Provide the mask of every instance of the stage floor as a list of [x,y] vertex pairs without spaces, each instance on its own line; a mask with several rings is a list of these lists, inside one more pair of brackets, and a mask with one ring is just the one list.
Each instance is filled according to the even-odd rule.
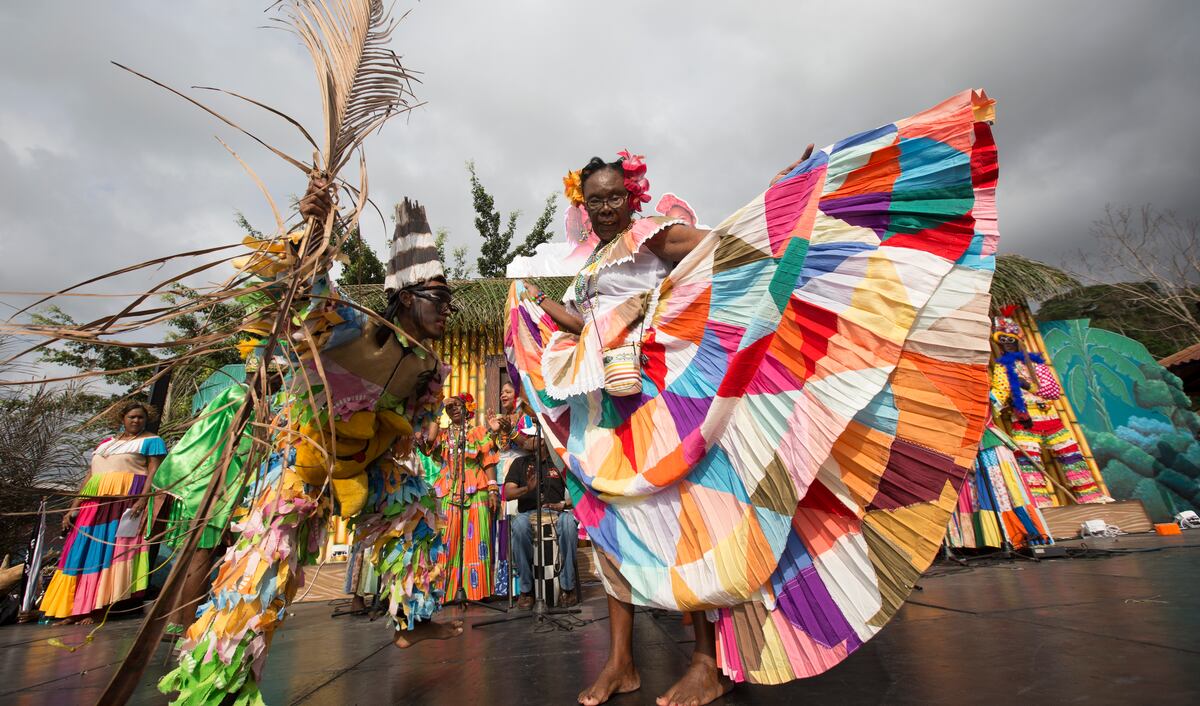
[[[790,703],[875,704],[1063,704],[1198,703],[1200,691],[1200,530],[1177,537],[1138,536],[1086,542],[1089,547],[1123,552],[1082,558],[959,565],[937,562],[893,622],[844,663],[822,676],[778,687],[739,687],[718,703],[723,706]],[[607,650],[607,623],[601,620],[568,632],[542,631],[528,620],[470,630],[453,642],[427,642],[405,652],[391,646],[386,624],[361,617],[330,618],[330,604],[305,602],[277,635],[266,670],[265,698],[270,705],[407,704],[429,706],[492,704],[572,704],[579,689],[599,672]],[[0,702],[7,704],[93,704],[136,631],[137,621],[127,620],[107,625],[90,645],[71,653],[46,644],[56,636],[68,644],[82,640],[87,628],[28,625],[0,627]],[[611,699],[618,706],[649,704],[684,670],[691,649],[690,630],[675,616],[638,612],[636,619],[636,656],[642,676],[642,691]],[[164,645],[131,704],[165,703],[153,684],[167,669]],[[603,616],[604,598],[597,585],[589,586],[581,617],[586,620]],[[473,607],[466,616],[469,623],[497,614]]]

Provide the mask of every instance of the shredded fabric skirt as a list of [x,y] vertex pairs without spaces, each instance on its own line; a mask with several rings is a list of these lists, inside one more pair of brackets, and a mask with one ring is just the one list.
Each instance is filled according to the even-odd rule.
[[122,600],[140,597],[148,587],[149,567],[148,546],[140,536],[117,538],[117,530],[122,514],[134,505],[137,496],[144,491],[147,479],[145,475],[123,472],[92,474],[80,494],[92,498],[81,503],[75,524],[65,541],[58,567],[39,607],[48,618],[83,616]]
[[[263,704],[259,683],[272,637],[287,615],[286,609],[304,584],[304,567],[317,559],[327,531],[328,503],[316,500],[300,478],[284,464],[284,456],[278,452],[271,457],[255,488],[250,489],[251,504],[241,520],[232,525],[234,544],[226,550],[207,601],[197,610],[197,619],[188,628],[182,642],[178,666],[159,681],[158,688],[164,693],[176,692],[171,703],[198,706],[215,703]],[[294,456],[289,452],[288,464],[294,463]]]
[[[988,394],[989,291],[997,239],[994,198],[998,164],[990,129],[994,106],[985,94],[968,91],[916,116],[850,137],[819,151],[711,231],[652,291],[642,341],[641,395],[615,398],[595,388],[561,398],[554,371],[595,368],[596,362],[543,366],[542,354],[552,338],[560,350],[565,335],[517,282],[510,292],[506,353],[562,462],[569,469],[578,519],[599,551],[606,590],[623,601],[674,610],[708,610],[717,621],[718,663],[735,680],[771,684],[820,673],[838,663],[886,625],[936,554],[982,433]],[[644,328],[633,319],[625,335]]]
[[443,600],[442,572],[444,568],[445,547],[439,533],[442,523],[438,501],[417,460],[409,465],[400,465],[382,459],[368,475],[368,499],[365,511],[352,521],[356,543],[369,549],[369,573],[377,577],[379,599],[386,602],[396,630],[411,630],[418,621],[429,620],[441,607]]

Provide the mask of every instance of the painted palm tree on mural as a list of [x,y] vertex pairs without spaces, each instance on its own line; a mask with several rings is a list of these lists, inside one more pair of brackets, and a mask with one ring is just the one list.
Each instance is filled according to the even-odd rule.
[[1132,360],[1109,349],[1102,339],[1107,332],[1089,327],[1086,319],[1060,322],[1044,331],[1043,335],[1047,348],[1054,353],[1054,363],[1068,398],[1076,407],[1077,414],[1099,430],[1112,432],[1115,428],[1105,402],[1106,397],[1120,399],[1132,407],[1137,406],[1134,396],[1134,384],[1144,375]]

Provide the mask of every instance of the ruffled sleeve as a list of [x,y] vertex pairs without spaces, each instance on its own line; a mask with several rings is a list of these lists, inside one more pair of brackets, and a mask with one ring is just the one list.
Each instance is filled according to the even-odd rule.
[[[679,218],[651,217],[640,219],[595,262],[584,268],[576,277],[568,297],[572,303],[568,305],[583,318],[583,330],[578,336],[565,331],[553,331],[541,349],[533,353],[540,360],[546,395],[560,400],[599,389],[603,386],[603,350],[628,340],[658,301],[658,289],[670,267],[647,250],[646,245],[652,238],[670,226],[687,223]],[[593,279],[601,291],[590,301],[579,302],[580,290],[586,291],[589,277]],[[532,320],[539,320],[544,312],[534,308],[529,313]]]
[[497,465],[499,461],[499,450],[483,427],[477,427],[480,435],[478,443],[479,454],[478,458],[480,467],[484,468]]
[[147,456],[167,456],[167,449],[164,440],[156,435],[143,439],[140,454]]
[[675,225],[688,225],[683,219],[657,216],[638,219],[628,231],[623,235],[618,243],[614,243],[599,263],[600,270],[632,261],[638,252],[642,250],[648,241],[670,226]]

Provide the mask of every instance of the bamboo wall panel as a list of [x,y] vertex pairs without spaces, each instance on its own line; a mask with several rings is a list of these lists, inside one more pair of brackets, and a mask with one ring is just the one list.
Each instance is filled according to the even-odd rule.
[[477,402],[476,423],[481,424],[488,408],[496,406],[493,398],[498,399],[498,375],[490,376],[495,380],[489,389],[489,376],[488,363],[497,359],[503,360],[502,336],[501,331],[474,331],[452,330],[435,347],[435,352],[450,368],[445,384],[443,395],[450,396],[466,392],[471,394]]

